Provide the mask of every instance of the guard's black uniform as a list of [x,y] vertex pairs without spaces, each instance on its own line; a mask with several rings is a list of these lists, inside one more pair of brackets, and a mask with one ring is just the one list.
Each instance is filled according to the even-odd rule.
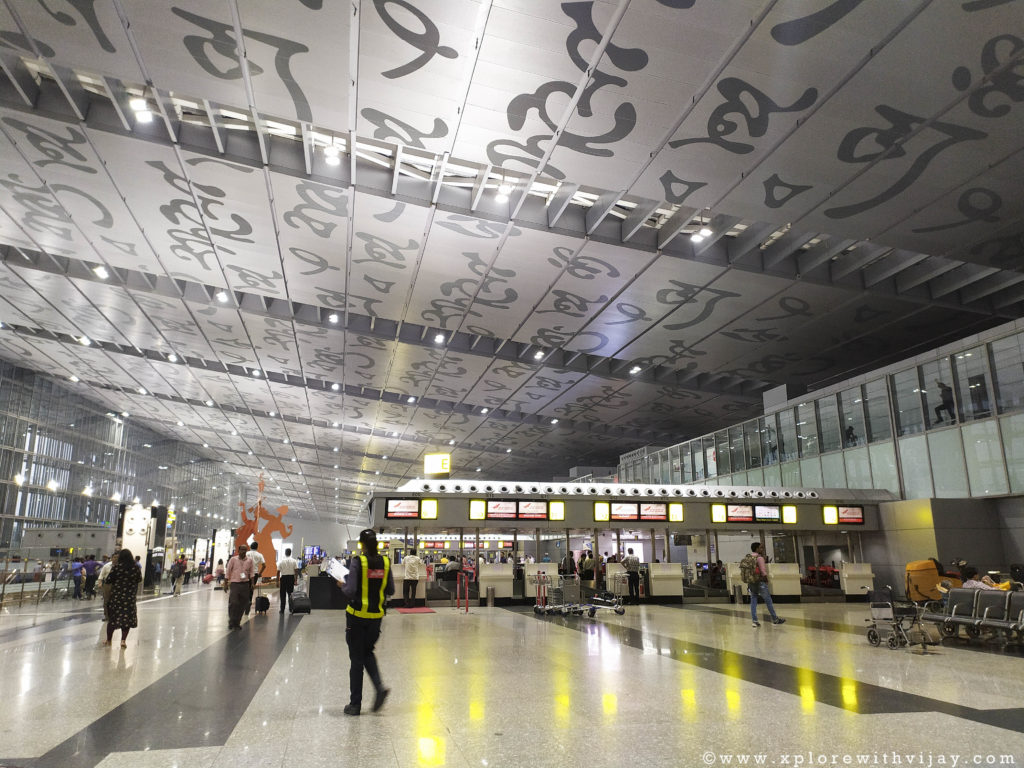
[[349,560],[349,573],[345,581],[345,592],[349,601],[346,611],[346,640],[349,648],[350,664],[350,704],[345,712],[357,715],[361,707],[364,668],[368,673],[376,691],[374,710],[381,706],[386,695],[374,653],[375,643],[379,637],[386,598],[394,593],[394,588],[390,560],[383,555],[356,555]]

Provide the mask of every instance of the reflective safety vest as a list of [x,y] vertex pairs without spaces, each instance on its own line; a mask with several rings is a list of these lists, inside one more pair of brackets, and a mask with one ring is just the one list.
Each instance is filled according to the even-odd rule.
[[368,558],[364,555],[359,555],[360,567],[359,590],[356,598],[351,599],[346,609],[348,613],[361,618],[382,618],[384,614],[385,595],[390,567],[390,562],[387,557],[379,556],[383,562],[383,568],[369,569]]

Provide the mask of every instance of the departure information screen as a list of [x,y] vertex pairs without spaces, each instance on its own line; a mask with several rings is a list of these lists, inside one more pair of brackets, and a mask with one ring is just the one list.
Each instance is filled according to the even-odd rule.
[[767,505],[756,505],[754,508],[754,520],[760,522],[781,522],[781,510],[779,506]]
[[387,500],[385,514],[385,518],[390,519],[400,519],[419,518],[419,499],[396,499],[392,498]]

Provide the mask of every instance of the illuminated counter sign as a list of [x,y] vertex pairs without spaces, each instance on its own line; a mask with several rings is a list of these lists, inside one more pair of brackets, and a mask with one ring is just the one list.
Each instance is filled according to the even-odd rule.
[[435,499],[422,499],[420,506],[420,515],[421,519],[425,519],[436,520],[438,513],[438,501]]
[[726,518],[727,522],[754,522],[754,511],[752,505],[728,505]]
[[611,521],[637,521],[639,518],[639,506],[637,503],[623,502],[611,502]]
[[517,515],[517,519],[532,520],[548,520],[548,503],[544,500],[522,500],[518,502]]
[[556,521],[564,521],[565,517],[565,505],[564,501],[551,501],[548,506],[549,516],[549,520]]
[[827,505],[822,507],[823,522],[827,525],[860,525],[864,523],[863,507],[859,506],[839,506]]
[[516,519],[516,502],[505,500],[487,500],[486,519],[490,520],[501,519]]
[[784,524],[797,524],[797,509],[795,505],[782,505],[782,520]]
[[470,500],[469,505],[469,520],[486,520],[486,504],[485,500]]
[[713,523],[725,523],[727,520],[727,509],[725,504],[711,504],[711,519]]
[[684,505],[681,503],[675,502],[677,503],[670,503],[668,506],[669,522],[684,522]]
[[668,508],[666,503],[640,503],[640,520],[653,522],[658,521],[668,521]]
[[608,522],[610,518],[610,503],[601,501],[603,502],[594,502],[593,510],[594,522]]
[[385,519],[407,519],[420,517],[419,499],[400,499],[388,498],[386,502]]
[[777,523],[782,521],[782,519],[780,507],[772,505],[754,505],[754,520],[757,522],[773,522]]

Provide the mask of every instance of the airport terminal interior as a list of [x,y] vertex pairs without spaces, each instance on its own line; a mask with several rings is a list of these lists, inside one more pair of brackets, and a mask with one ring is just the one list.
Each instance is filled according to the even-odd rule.
[[[410,766],[1021,765],[1024,761],[1024,19],[1020,0],[298,0],[90,0],[0,0],[0,742],[0,768],[383,765]],[[376,651],[389,697],[377,712],[368,682],[360,715],[350,716],[345,598],[331,575],[372,528],[397,581]],[[217,567],[248,541],[265,554],[268,607],[231,632]],[[137,627],[111,645],[94,561],[126,549],[138,558]],[[774,607],[752,618],[743,558],[763,543]],[[278,565],[291,548],[311,612],[280,605]],[[402,605],[406,573],[415,573],[415,602]],[[640,564],[635,582],[621,563],[631,550]],[[965,588],[975,570],[996,589]]]

